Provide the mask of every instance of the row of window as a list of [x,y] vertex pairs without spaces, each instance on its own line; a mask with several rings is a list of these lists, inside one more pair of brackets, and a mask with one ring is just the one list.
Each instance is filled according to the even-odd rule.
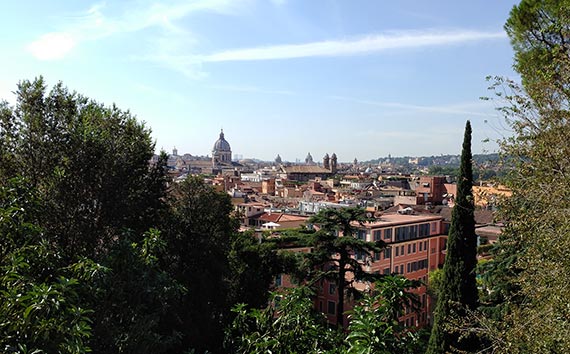
[[[437,222],[430,223],[425,223],[407,226],[395,227],[395,239],[392,241],[402,241],[425,237],[433,233],[437,232]],[[386,229],[372,230],[371,240],[376,242],[382,240],[392,240],[393,228],[388,228]],[[357,231],[357,238],[362,240],[367,241],[367,230],[362,229]]]
[[[424,260],[415,261],[404,264],[403,263],[399,265],[394,266],[394,273],[401,274],[409,273],[417,271],[428,268],[428,260],[426,259],[422,259]],[[406,267],[404,270],[404,265],[406,265]],[[406,272],[403,271],[405,270]]]
[[431,231],[436,232],[436,223],[422,223],[424,224],[406,226],[396,227],[395,230],[395,241],[402,241],[414,239],[429,236]]
[[[394,251],[394,256],[397,257],[406,255],[406,254],[413,254],[417,252],[423,252],[428,250],[428,240],[423,241],[411,243],[407,245],[407,253],[406,252],[406,245],[399,245],[392,247],[386,248],[380,252],[374,252],[372,256],[374,261],[379,261],[383,259],[390,259],[392,255],[392,248]],[[362,251],[355,251],[355,259],[362,261],[367,261],[367,253]]]
[[[384,229],[374,230],[372,233],[372,241],[377,242],[375,241],[387,240],[391,240],[392,236],[392,230],[391,228],[389,229]],[[363,229],[357,231],[357,238],[364,241],[367,241],[367,230]]]

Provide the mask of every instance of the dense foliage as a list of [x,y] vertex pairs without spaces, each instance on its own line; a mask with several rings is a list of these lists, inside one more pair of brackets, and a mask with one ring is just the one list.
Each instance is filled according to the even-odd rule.
[[226,341],[226,347],[229,352],[244,353],[342,353],[342,332],[328,327],[324,315],[315,311],[312,299],[314,294],[310,288],[301,286],[289,290],[282,294],[273,294],[271,304],[263,310],[254,309],[249,311],[244,305],[237,305],[233,310],[237,315],[232,325],[228,331],[228,337]]
[[378,353],[383,354],[396,353],[409,354],[423,352],[426,341],[421,337],[422,331],[411,331],[399,322],[399,317],[403,315],[406,308],[412,311],[418,310],[418,300],[416,295],[409,291],[420,285],[418,281],[413,281],[397,275],[387,275],[376,282],[373,290],[365,294],[358,304],[350,313],[349,333],[346,339],[349,346],[348,353]]
[[368,220],[365,209],[359,208],[341,208],[339,209],[324,209],[314,216],[310,218],[309,222],[318,225],[319,230],[313,234],[307,245],[312,246],[312,252],[306,254],[308,273],[307,280],[315,282],[321,279],[326,279],[335,284],[338,290],[338,299],[336,311],[336,325],[343,329],[345,312],[344,308],[346,295],[358,296],[358,292],[353,286],[356,281],[374,281],[377,277],[373,274],[364,271],[362,263],[352,256],[358,252],[370,257],[372,252],[379,252],[385,245],[383,241],[369,242],[357,238],[356,232],[358,227]]
[[[258,245],[242,236],[234,236],[237,225],[231,215],[232,205],[227,195],[216,192],[199,178],[191,178],[179,184],[170,184],[166,174],[166,155],[162,154],[156,164],[148,164],[155,149],[149,131],[130,114],[115,107],[108,107],[68,90],[60,83],[48,91],[42,78],[18,84],[16,105],[0,102],[0,351],[15,353],[78,353],[90,351],[106,353],[181,353],[190,350],[221,352],[225,327],[233,321],[230,309],[236,302],[248,302],[253,308],[267,305],[267,293],[275,275],[283,270],[274,245]],[[260,281],[253,285],[255,277]]]
[[570,2],[566,0],[524,0],[514,7],[505,26],[515,50],[515,68],[522,76],[522,87],[509,80],[497,77],[492,89],[503,103],[501,110],[513,130],[513,135],[501,142],[501,148],[511,167],[505,182],[513,192],[513,196],[501,204],[500,217],[506,221],[505,228],[493,251],[493,260],[485,265],[483,278],[487,295],[483,299],[483,315],[478,330],[486,334],[490,351],[515,353],[570,352],[570,341],[567,335],[569,312],[567,300],[570,294],[565,275],[570,271],[570,245],[568,211],[570,198],[568,173],[570,169],[568,142],[570,137],[569,113],[570,53]]

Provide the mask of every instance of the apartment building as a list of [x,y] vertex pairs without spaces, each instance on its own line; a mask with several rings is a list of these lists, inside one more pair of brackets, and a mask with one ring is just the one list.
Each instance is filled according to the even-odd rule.
[[[422,281],[424,285],[414,290],[420,300],[421,306],[419,313],[408,311],[400,319],[406,326],[426,326],[430,320],[429,316],[432,311],[432,305],[427,294],[428,272],[442,266],[445,258],[445,245],[447,236],[444,232],[443,217],[438,215],[403,213],[397,213],[383,214],[378,220],[362,225],[355,236],[366,241],[383,241],[388,245],[385,249],[370,256],[357,253],[353,255],[356,259],[360,261],[366,271],[382,274],[400,274],[408,278]],[[316,308],[327,315],[328,321],[332,324],[336,324],[336,306],[338,299],[337,285],[324,279],[320,285],[320,290],[315,301]],[[364,290],[373,285],[360,282],[355,285],[360,290]],[[349,301],[345,306],[345,310],[349,310],[353,306]]]

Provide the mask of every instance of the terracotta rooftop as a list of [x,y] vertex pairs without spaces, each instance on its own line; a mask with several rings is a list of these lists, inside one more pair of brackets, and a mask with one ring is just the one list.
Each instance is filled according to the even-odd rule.
[[[412,208],[415,214],[428,215],[432,214],[441,216],[446,221],[451,221],[452,208],[444,205],[436,205],[427,210],[425,205],[403,205],[399,204],[401,205],[396,205],[389,208],[384,211],[386,213],[393,213],[404,208],[408,207]],[[492,224],[494,220],[493,213],[491,210],[483,210],[477,209],[474,213],[475,220],[476,224],[480,225],[485,224]]]
[[322,167],[313,165],[294,165],[296,166],[292,166],[284,167],[284,171],[287,173],[296,173],[317,174],[322,174],[326,173],[330,174],[332,172],[331,171]]
[[281,213],[265,213],[260,215],[260,216],[255,219],[257,219],[264,222],[275,222],[275,223],[287,221],[303,221],[309,218],[305,216],[303,216],[293,215]]
[[409,215],[393,213],[382,214],[379,220],[363,224],[369,227],[388,226],[401,224],[405,224],[419,222],[427,222],[441,220],[442,217],[438,215],[421,214]]

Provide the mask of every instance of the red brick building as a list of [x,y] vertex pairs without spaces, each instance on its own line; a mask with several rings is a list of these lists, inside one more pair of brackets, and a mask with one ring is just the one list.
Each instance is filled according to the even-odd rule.
[[[370,241],[382,240],[389,246],[382,251],[374,254],[370,257],[365,254],[354,254],[355,259],[361,261],[365,271],[386,274],[398,273],[408,278],[422,281],[425,285],[429,281],[428,272],[442,266],[445,258],[445,245],[447,236],[444,232],[443,217],[438,215],[410,214],[391,213],[382,215],[377,221],[365,224],[358,230],[357,237],[363,240]],[[336,306],[338,299],[337,285],[324,279],[320,285],[320,290],[315,301],[316,308],[327,315],[328,321],[332,324],[336,324]],[[429,315],[432,310],[426,286],[424,285],[413,291],[418,295],[421,305],[420,313],[410,312],[405,314],[400,320],[408,326],[426,326],[430,320]],[[371,285],[361,282],[355,285],[360,290],[364,290]],[[352,305],[349,300],[345,306],[345,310],[351,309]]]

